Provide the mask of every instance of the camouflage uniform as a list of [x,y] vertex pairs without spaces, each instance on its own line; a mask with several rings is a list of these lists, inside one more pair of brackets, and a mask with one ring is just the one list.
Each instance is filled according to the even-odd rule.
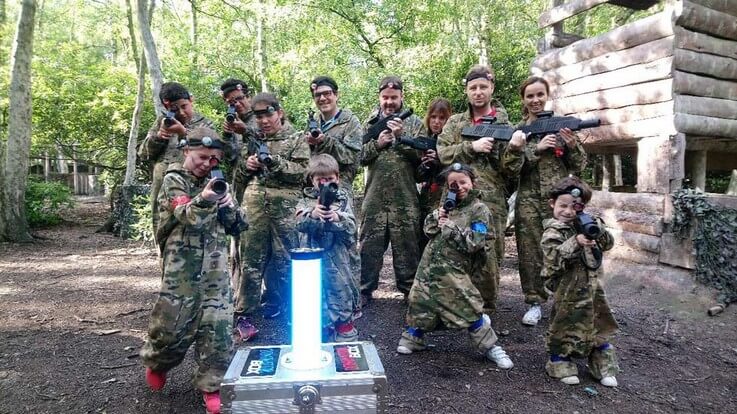
[[[141,161],[153,164],[151,192],[152,220],[154,237],[157,231],[159,217],[158,200],[158,192],[161,187],[163,179],[169,165],[175,162],[181,163],[184,161],[183,152],[177,147],[180,140],[186,138],[174,134],[171,139],[165,140],[159,139],[157,135],[164,118],[160,116],[149,130],[146,137],[139,147],[138,156]],[[215,129],[213,122],[196,112],[189,123],[185,127],[188,132],[197,127],[204,126]],[[232,139],[226,147],[225,154],[226,160],[230,160],[235,158],[232,154],[237,153]]]
[[[249,144],[259,135],[259,131],[253,111],[250,111],[240,120],[246,124],[246,130],[244,134],[231,133],[236,147],[238,157],[233,161],[232,166],[233,170],[237,169],[238,163],[245,162],[245,158],[240,160],[240,156],[243,152],[243,148],[247,149]],[[231,237],[230,255],[231,259],[230,271],[232,284],[235,287],[240,279],[241,265],[239,246],[240,246],[240,235]],[[243,194],[247,184],[238,179],[237,174],[232,173],[232,192],[238,205],[242,204]],[[222,136],[227,137],[228,133],[223,132]]]
[[547,299],[547,294],[544,290],[541,277],[542,263],[542,253],[540,249],[540,242],[543,231],[542,222],[546,219],[552,218],[552,211],[548,204],[548,193],[555,183],[570,174],[579,175],[585,166],[586,160],[586,154],[581,144],[577,142],[576,147],[572,150],[567,147],[563,158],[557,158],[552,150],[548,150],[541,154],[536,153],[536,147],[542,137],[529,140],[525,149],[525,160],[520,173],[515,206],[515,225],[516,245],[519,258],[526,258],[519,261],[519,270],[521,287],[525,296],[525,302],[529,304],[542,303]]
[[323,222],[318,219],[311,218],[310,214],[316,205],[320,190],[311,187],[304,190],[304,196],[297,207],[297,228],[300,233],[300,243],[301,247],[321,248],[325,250],[322,267],[323,271],[323,318],[326,326],[334,326],[338,324],[351,322],[354,310],[358,305],[358,285],[351,271],[349,252],[355,247],[356,222],[353,214],[349,195],[341,189],[337,201],[331,205],[331,210],[336,211],[341,220],[337,222]]
[[[441,171],[439,160],[433,165],[431,165],[427,168],[420,164],[417,170],[417,181],[421,184],[419,193],[420,215],[420,226],[422,227],[426,216],[439,207],[443,194],[443,189],[442,184],[437,181],[439,172]],[[426,235],[421,234],[419,241],[420,242],[419,249],[421,256],[429,239]],[[437,136],[432,136],[431,139],[437,139]]]
[[[358,167],[358,158],[362,145],[363,128],[357,117],[349,109],[341,109],[333,120],[324,120],[321,113],[318,121],[325,138],[323,142],[315,146],[310,146],[311,155],[328,154],[335,158],[339,165],[340,187],[345,191],[352,209],[354,208],[353,199],[353,183]],[[351,273],[356,285],[360,284],[361,262],[357,243],[353,243],[349,250]],[[355,232],[354,239],[358,239],[358,227],[354,226]]]
[[[249,146],[259,135],[259,129],[256,123],[256,119],[253,111],[249,111],[245,118],[240,120],[246,124],[246,130],[244,134],[232,133],[233,138],[239,155],[233,164],[234,169],[241,162],[245,162],[245,158],[241,158],[241,154],[247,154]],[[247,183],[243,182],[239,179],[237,175],[233,173],[233,191],[238,203],[242,202],[243,193]],[[228,135],[224,131],[223,136]]]
[[158,199],[160,223],[157,238],[162,255],[162,283],[158,298],[151,313],[148,338],[140,353],[143,364],[155,371],[167,371],[179,364],[183,360],[190,345],[195,342],[196,358],[199,367],[194,376],[194,387],[207,392],[217,391],[230,360],[232,345],[231,333],[232,323],[232,293],[229,283],[227,269],[228,240],[225,233],[225,226],[231,226],[235,219],[235,209],[218,209],[216,202],[206,200],[200,195],[209,178],[197,178],[177,163],[169,165]]
[[[593,258],[591,248],[582,248],[575,239],[576,233],[572,226],[553,219],[546,219],[544,223],[544,231],[541,244],[544,261],[543,276],[545,287],[554,293],[554,301],[549,328],[546,339],[546,347],[550,354],[564,357],[589,358],[589,368],[595,378],[600,379],[605,376],[615,376],[618,370],[614,349],[611,345],[605,350],[599,349],[618,328],[610,310],[604,291],[598,279],[599,271],[588,269],[583,260],[591,267],[595,262]],[[560,378],[578,374],[574,362],[562,361],[554,363],[548,362],[545,368],[552,377]],[[605,231],[597,241],[602,251],[612,249],[613,239],[610,233]],[[583,250],[585,259],[581,257]]]
[[[464,127],[473,125],[472,114],[467,111],[450,117],[438,139],[438,155],[442,165],[449,165],[455,162],[463,163],[472,166],[477,177],[474,187],[480,191],[482,199],[491,212],[493,225],[489,230],[494,232],[496,240],[494,261],[489,261],[475,273],[474,282],[484,298],[485,307],[490,312],[495,311],[499,280],[499,269],[504,253],[504,230],[508,209],[505,196],[505,180],[510,177],[516,177],[524,161],[523,152],[518,153],[507,149],[506,143],[495,142],[491,154],[475,153],[472,148],[472,141],[461,138],[461,131]],[[507,113],[498,101],[492,99],[492,105],[496,110],[497,123],[504,124],[508,122]]]
[[[438,227],[439,212],[438,208],[425,219],[424,230],[430,239],[423,256],[410,292],[406,323],[408,327],[429,331],[435,329],[439,322],[451,329],[469,328],[482,317],[484,302],[480,292],[471,280],[471,276],[475,269],[475,262],[479,260],[495,260],[495,251],[488,242],[494,233],[487,233],[491,223],[491,215],[487,206],[479,200],[480,194],[477,190],[472,190],[449,214],[449,223],[442,227]],[[485,323],[480,329],[471,333],[471,339],[475,347],[481,352],[485,352],[495,344],[497,337],[490,325]],[[418,338],[405,331],[402,336],[406,340],[418,342]]]
[[[361,224],[360,244],[361,258],[361,293],[369,295],[378,288],[379,273],[383,264],[383,256],[390,242],[392,247],[393,263],[397,289],[405,294],[409,292],[420,257],[418,249],[419,227],[419,203],[415,180],[415,171],[420,161],[420,152],[403,145],[391,145],[382,149],[377,148],[375,139],[363,145],[360,157],[361,165],[368,167],[365,191],[362,207],[363,218]],[[423,127],[419,117],[413,115],[403,121],[403,134],[407,137],[416,138]],[[366,128],[380,119],[380,108],[372,113],[367,122]]]
[[[260,303],[262,282],[266,283],[264,302],[275,305],[286,305],[289,297],[289,275],[290,263],[288,250],[298,247],[299,243],[294,214],[297,203],[301,199],[305,172],[309,157],[309,148],[301,133],[296,133],[292,126],[286,123],[276,135],[264,137],[264,143],[268,146],[275,165],[264,175],[246,170],[245,162],[240,163],[236,173],[241,181],[248,184],[244,192],[242,205],[249,220],[250,228],[246,237],[241,238],[240,255],[242,262],[241,277],[236,286],[236,314],[251,314]],[[245,147],[241,159],[249,158]]]

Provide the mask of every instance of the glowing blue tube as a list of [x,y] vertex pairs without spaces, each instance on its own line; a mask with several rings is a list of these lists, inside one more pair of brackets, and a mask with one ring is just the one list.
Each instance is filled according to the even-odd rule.
[[292,340],[291,364],[294,369],[311,369],[318,368],[324,365],[321,347],[322,303],[322,259],[323,249],[308,249],[295,249],[290,251],[291,258]]

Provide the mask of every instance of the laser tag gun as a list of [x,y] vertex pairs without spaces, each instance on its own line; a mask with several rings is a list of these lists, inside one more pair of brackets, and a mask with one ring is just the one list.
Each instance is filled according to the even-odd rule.
[[396,115],[391,115],[381,119],[369,127],[367,131],[363,137],[363,145],[369,142],[372,140],[376,140],[383,131],[389,129],[387,125],[389,121],[398,118],[404,120],[411,116],[413,114],[413,110],[414,109],[410,108]]
[[402,136],[398,141],[398,144],[402,144],[418,150],[425,151],[430,150],[437,151],[437,140],[429,137],[423,137],[411,138]]
[[227,189],[227,183],[225,179],[224,175],[221,169],[216,167],[211,169],[210,174],[210,179],[215,180],[211,188],[218,196],[222,196],[226,193]]
[[[603,230],[595,218],[581,211],[577,211],[575,219],[573,221],[573,225],[576,232],[583,235],[589,240],[596,240],[603,234]],[[591,270],[596,270],[601,266],[602,260],[602,252],[598,245],[592,247],[592,254],[595,260],[595,265],[590,267],[585,259],[583,249],[581,253],[582,264]]]
[[450,187],[445,200],[443,204],[443,209],[449,212],[456,208],[457,204],[457,193],[459,189],[457,184],[453,183]]
[[231,124],[237,119],[237,117],[236,106],[231,104],[232,105],[228,105],[228,108],[226,113],[225,118],[226,123]]
[[576,213],[576,217],[573,222],[574,228],[578,234],[584,235],[587,239],[591,240],[595,240],[599,238],[602,234],[602,230],[595,218],[588,214],[582,211]]
[[339,188],[338,184],[334,183],[328,183],[319,186],[319,190],[318,203],[323,206],[327,208],[331,205],[338,200],[338,192]]
[[320,131],[318,123],[315,118],[314,115],[314,111],[309,111],[308,114],[308,128],[309,132],[312,137],[312,138],[316,138],[320,135],[321,131]]
[[[503,125],[495,124],[496,119],[491,117],[483,117],[481,124],[474,126],[469,126],[462,129],[461,134],[463,138],[475,140],[485,137],[490,137],[497,141],[510,141],[515,131],[520,130],[528,136],[539,137],[543,137],[549,134],[557,134],[561,129],[566,128],[576,131],[600,126],[601,121],[597,118],[585,120],[570,116],[553,116],[553,111],[544,111],[538,114],[538,118],[529,125],[524,126],[518,129],[508,125]],[[560,157],[563,156],[565,147],[561,147]]]
[[171,109],[176,109],[174,110],[164,110],[162,114],[163,114],[164,117],[163,122],[165,127],[168,128],[175,124],[175,120],[176,110],[177,109],[173,108]]
[[273,158],[268,147],[263,141],[264,135],[260,130],[256,132],[256,136],[249,144],[249,151],[252,155],[256,155],[259,162],[268,168],[273,165]]

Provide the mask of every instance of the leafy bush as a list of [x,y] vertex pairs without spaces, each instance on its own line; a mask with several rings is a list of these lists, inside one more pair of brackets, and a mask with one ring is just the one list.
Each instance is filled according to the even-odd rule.
[[146,243],[153,243],[154,239],[152,224],[152,214],[150,200],[150,196],[146,194],[134,196],[132,206],[134,223],[130,226],[131,232],[130,237],[136,240],[140,240]]
[[62,221],[61,214],[62,209],[74,207],[74,202],[72,196],[72,190],[64,184],[57,182],[46,182],[34,180],[29,180],[26,190],[25,197],[25,206],[27,219],[31,227],[40,227],[58,224]]

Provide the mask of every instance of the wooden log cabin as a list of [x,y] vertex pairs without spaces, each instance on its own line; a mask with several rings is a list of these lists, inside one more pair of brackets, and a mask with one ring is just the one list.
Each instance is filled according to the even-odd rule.
[[[690,177],[690,185],[704,190],[707,170],[737,170],[737,0],[668,0],[662,6],[662,11],[592,38],[585,39],[561,32],[565,20],[608,1],[604,0],[575,0],[565,3],[555,0],[552,7],[539,17],[539,27],[551,29],[531,67],[531,73],[551,81],[551,108],[556,114],[601,119],[601,126],[581,135],[588,153],[603,155],[603,181],[594,185],[603,189],[595,193],[592,205],[616,234],[622,257],[644,263],[663,263],[688,268],[695,267],[690,241],[682,241],[667,232],[672,214],[671,193],[684,187],[684,177]],[[628,155],[636,160],[636,183],[630,192],[617,192],[617,167],[621,155]],[[636,9],[646,9],[656,4],[658,0],[616,0],[609,3]],[[712,202],[737,209],[737,197],[709,193]]]

